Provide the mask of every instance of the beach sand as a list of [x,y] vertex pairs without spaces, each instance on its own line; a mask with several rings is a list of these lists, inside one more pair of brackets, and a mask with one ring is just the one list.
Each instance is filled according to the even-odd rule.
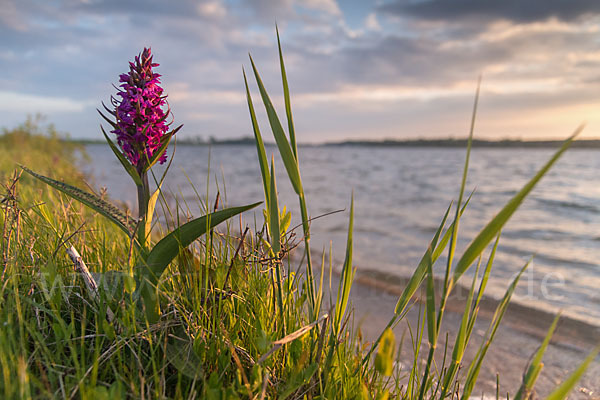
[[[485,358],[473,396],[496,397],[496,373],[500,376],[500,398],[506,398],[507,391],[513,397],[521,383],[524,372],[532,355],[536,352],[553,320],[554,314],[532,309],[511,302],[494,340]],[[544,366],[535,387],[538,396],[545,397],[569,375],[600,342],[600,328],[565,317],[561,319],[552,341],[543,358]],[[399,296],[404,286],[401,279],[358,272],[351,293],[354,327],[360,327],[364,340],[369,341],[375,340],[390,320]],[[471,361],[480,346],[497,304],[497,300],[485,297],[481,303],[479,315],[462,365]],[[600,399],[600,357],[597,357],[569,397],[573,399]],[[459,326],[464,308],[464,301],[455,296],[450,298],[440,334],[441,348],[447,331],[449,337],[449,347],[453,345],[456,332]],[[420,302],[416,301],[406,317],[394,330],[398,343],[409,322],[413,330],[417,325]],[[410,336],[407,332],[400,361],[410,365],[412,358]],[[425,331],[421,353],[425,359],[428,351],[427,335]]]

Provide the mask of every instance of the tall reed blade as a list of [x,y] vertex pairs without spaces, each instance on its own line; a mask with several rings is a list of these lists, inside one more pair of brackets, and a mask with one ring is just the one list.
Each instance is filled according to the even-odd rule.
[[288,129],[290,138],[290,144],[295,158],[298,160],[298,156],[297,149],[295,132],[291,108],[290,94],[289,91],[288,84],[282,51],[278,27],[276,27],[276,31],[280,64],[284,96],[285,106],[288,125]]
[[280,218],[275,172],[274,161],[274,157],[272,157],[271,163],[270,198],[268,214],[269,216],[269,230],[271,242],[272,256],[276,275],[277,299],[280,316],[282,323],[284,320],[284,312],[282,288],[281,267],[280,257],[281,247]]
[[269,206],[269,198],[270,190],[269,186],[270,182],[270,176],[268,163],[264,144],[256,116],[255,111],[250,93],[246,76],[244,69],[243,70],[243,74],[247,99],[255,140],[258,158],[262,178],[267,210]]
[[348,304],[355,271],[352,266],[353,246],[353,232],[354,210],[354,197],[352,194],[349,220],[347,240],[345,260],[344,263],[338,288],[338,292],[336,302],[334,324],[333,326],[335,335],[340,334],[341,322],[345,313]]
[[562,400],[566,399],[568,395],[572,390],[583,375],[592,361],[594,360],[600,351],[600,346],[597,346],[586,358],[574,372],[558,387],[545,399],[548,400]]
[[[498,305],[495,311],[485,336],[486,340],[484,340],[469,367],[465,381],[461,400],[465,400],[469,399],[478,377],[481,366],[489,348],[494,339],[501,321],[503,318],[515,289],[522,275],[529,266],[532,260],[529,260],[522,268],[506,291],[502,299]],[[446,391],[442,391],[442,395],[444,395]],[[449,388],[442,388],[447,390]]]
[[453,282],[456,283],[473,262],[498,233],[524,200],[534,187],[569,147],[573,141],[583,129],[585,125],[581,125],[575,131],[570,138],[566,140],[559,150],[552,157],[536,174],[504,207],[479,233],[471,242],[459,260],[454,271]]
[[514,398],[516,400],[529,399],[532,392],[536,381],[543,367],[542,359],[553,335],[560,317],[560,312],[555,318],[542,344],[535,354],[529,365],[526,373],[523,377],[522,383]]
[[[316,301],[315,284],[312,263],[312,257],[310,249],[310,233],[309,218],[305,196],[300,175],[299,166],[296,149],[295,134],[290,133],[291,146],[287,138],[278,116],[275,110],[268,94],[263,84],[251,55],[250,59],[255,77],[263,102],[268,118],[271,129],[290,181],[299,199],[304,238],[305,253],[307,264],[307,277],[306,281],[308,289],[309,311],[311,320],[315,320],[318,316],[315,310]],[[288,118],[288,123],[291,127],[291,132],[293,132],[293,121],[291,115],[291,109],[289,95],[289,90],[287,90],[287,79],[282,55],[280,52],[280,62],[282,69],[282,78],[284,81],[284,92],[286,104],[286,111]]]
[[273,134],[287,172],[295,192],[299,195],[302,193],[302,185],[297,162],[276,112],[274,107],[260,77],[257,69],[251,56],[249,56],[255,77],[264,105]]

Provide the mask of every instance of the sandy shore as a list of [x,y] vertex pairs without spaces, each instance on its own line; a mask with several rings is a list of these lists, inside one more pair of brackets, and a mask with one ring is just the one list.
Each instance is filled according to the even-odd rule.
[[[511,303],[483,364],[478,383],[473,395],[495,396],[496,384],[496,374],[500,374],[500,393],[505,399],[507,391],[513,396],[520,385],[523,374],[530,358],[536,351],[552,322],[554,316],[548,313]],[[600,343],[600,328],[585,323],[567,318],[562,318],[552,341],[544,357],[544,367],[536,385],[536,391],[539,396],[546,396],[573,371],[592,349]],[[375,276],[371,273],[358,273],[351,294],[355,325],[359,325],[365,340],[371,341],[377,338],[388,322],[393,313],[398,297],[404,286],[401,279],[382,276]],[[482,302],[479,316],[466,355],[465,361],[470,361],[475,354],[489,325],[490,320],[498,301],[487,297]],[[600,356],[593,363],[570,397],[576,399],[600,399]],[[443,338],[448,331],[451,345],[464,311],[464,299],[450,298],[440,337]],[[408,323],[414,328],[417,321],[419,303],[416,303],[407,316],[395,329],[396,337],[400,338]],[[425,337],[422,355],[428,351]],[[407,363],[411,361],[411,354],[406,354]],[[405,350],[410,347],[409,342],[405,342]]]

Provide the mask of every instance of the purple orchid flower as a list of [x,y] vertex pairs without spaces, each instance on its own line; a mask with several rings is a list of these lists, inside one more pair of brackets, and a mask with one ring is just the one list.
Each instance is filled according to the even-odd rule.
[[[167,104],[166,97],[160,84],[160,74],[153,72],[153,68],[160,64],[152,62],[151,48],[144,48],[143,52],[135,57],[135,61],[130,63],[130,72],[120,75],[121,86],[117,94],[121,101],[111,97],[111,102],[115,107],[116,127],[111,132],[116,134],[118,144],[131,163],[139,169],[147,163],[160,148],[162,144],[161,140],[168,130],[169,124],[166,120],[170,113],[168,106],[166,111],[162,108]],[[158,159],[161,164],[167,160],[166,150]]]

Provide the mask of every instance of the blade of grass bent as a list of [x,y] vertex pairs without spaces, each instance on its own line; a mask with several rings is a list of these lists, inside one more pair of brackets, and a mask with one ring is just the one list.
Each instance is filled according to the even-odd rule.
[[582,125],[575,130],[571,137],[567,139],[558,151],[553,156],[537,173],[504,207],[480,232],[477,236],[470,244],[461,257],[456,266],[453,278],[455,284],[473,262],[497,234],[527,196],[539,181],[569,147],[574,139],[582,130],[584,126]]
[[300,176],[298,160],[294,155],[279,119],[270,99],[263,84],[257,69],[251,56],[250,59],[257,83],[267,114],[272,131],[289,178],[292,185],[299,198],[304,237],[305,248],[305,252],[307,263],[307,284],[309,293],[310,317],[312,321],[319,316],[315,311],[316,296],[314,285],[314,277],[312,267],[312,256],[310,250],[310,237],[309,218],[301,180]]

